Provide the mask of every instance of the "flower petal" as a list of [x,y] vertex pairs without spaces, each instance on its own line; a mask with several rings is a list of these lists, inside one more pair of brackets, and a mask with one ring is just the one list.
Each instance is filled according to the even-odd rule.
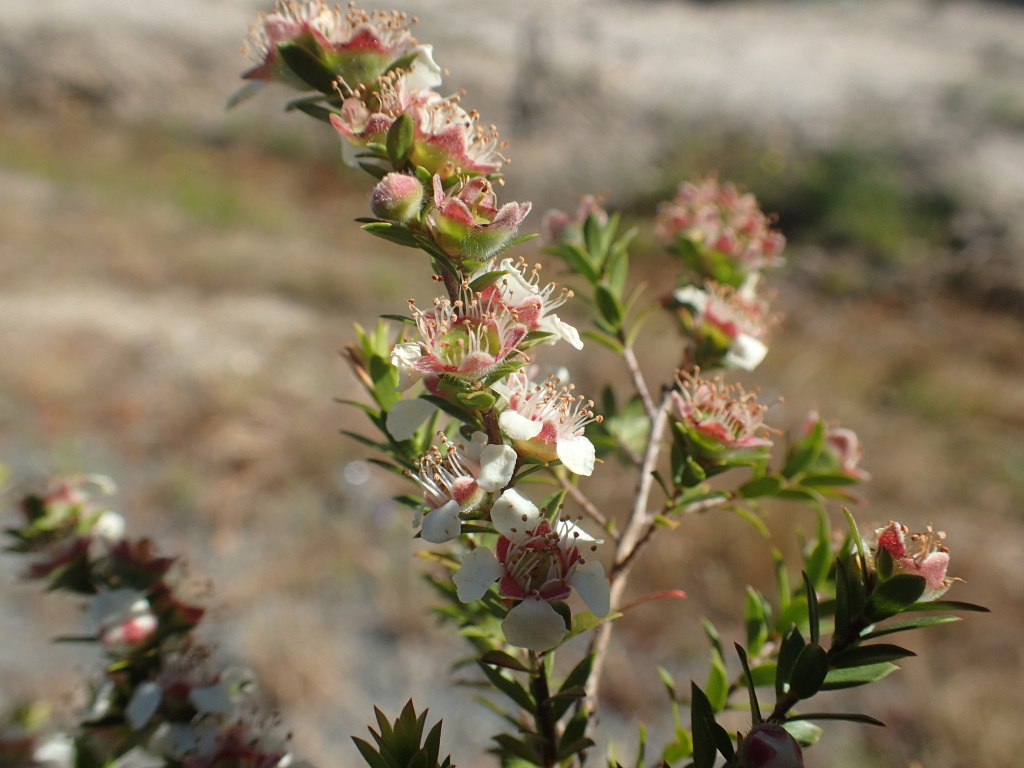
[[496,491],[508,484],[512,477],[518,456],[513,447],[503,444],[501,445],[487,445],[480,450],[480,462],[481,466],[477,482],[481,489],[488,492]]
[[502,430],[513,440],[529,440],[539,435],[543,428],[543,423],[526,417],[511,409],[506,409],[499,417],[499,424]]
[[550,315],[543,318],[540,325],[540,330],[554,334],[548,343],[554,343],[559,339],[563,339],[578,350],[583,348],[583,343],[576,328],[562,321],[555,315]]
[[595,464],[595,447],[583,434],[571,437],[559,438],[556,443],[556,450],[558,458],[566,468],[578,475],[588,476],[592,474]]
[[746,370],[753,370],[763,361],[767,354],[769,348],[758,339],[748,334],[740,333],[734,338],[724,359],[726,365]]
[[510,540],[516,540],[520,534],[533,529],[540,517],[540,512],[536,505],[513,488],[508,488],[495,502],[491,511],[491,520],[496,530]]
[[136,687],[124,711],[125,717],[133,730],[139,730],[143,728],[157,710],[162,700],[163,692],[162,686],[153,681],[144,681]]
[[440,507],[431,511],[425,516],[422,526],[422,538],[431,543],[439,544],[452,540],[461,534],[460,506],[455,500],[451,500]]
[[200,713],[217,714],[226,714],[231,711],[233,704],[230,687],[222,682],[212,685],[194,688],[189,693],[189,701]]
[[411,387],[422,375],[422,371],[415,367],[415,363],[423,357],[423,350],[420,343],[414,341],[397,344],[391,350],[391,363],[397,368],[399,375],[399,385],[395,388],[399,391],[404,391]]
[[459,599],[463,602],[470,602],[481,598],[501,575],[503,571],[502,567],[492,551],[483,547],[479,547],[469,552],[463,557],[460,569],[454,574],[453,579],[456,586]]
[[563,617],[553,609],[547,601],[535,598],[526,598],[510,611],[502,623],[502,629],[508,642],[513,645],[535,651],[547,650],[558,644],[567,632]]
[[436,406],[426,400],[419,398],[411,398],[397,401],[388,413],[386,423],[387,431],[398,441],[410,439],[431,414],[437,410]]
[[610,610],[610,588],[602,564],[597,561],[589,561],[578,566],[569,578],[569,583],[578,593],[593,613],[600,618],[606,616]]

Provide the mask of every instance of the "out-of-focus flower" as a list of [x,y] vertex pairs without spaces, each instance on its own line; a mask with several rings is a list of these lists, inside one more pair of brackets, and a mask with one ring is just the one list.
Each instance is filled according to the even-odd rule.
[[530,203],[509,202],[498,208],[491,182],[480,176],[459,181],[449,190],[445,190],[439,175],[433,177],[434,209],[427,215],[426,224],[436,243],[448,254],[458,261],[465,259],[485,261],[502,249],[512,238],[531,207]]
[[311,87],[282,61],[278,48],[280,44],[294,44],[304,49],[326,69],[341,79],[349,89],[372,83],[397,63],[414,57],[408,68],[416,88],[427,89],[441,85],[441,71],[432,58],[430,46],[419,46],[409,32],[409,18],[404,13],[379,11],[367,12],[352,8],[344,15],[337,6],[331,6],[321,0],[278,0],[276,9],[268,14],[261,14],[251,29],[249,51],[256,65],[241,75],[244,79],[256,81],[278,81],[303,90]]
[[462,298],[454,302],[444,298],[435,299],[433,310],[422,312],[410,302],[410,309],[419,331],[419,340],[396,344],[392,349],[391,362],[398,370],[400,379],[398,389],[404,391],[425,375],[433,379],[444,374],[475,382],[513,354],[529,329],[507,308],[493,301],[484,299],[464,286]]
[[418,218],[424,197],[423,185],[414,176],[398,173],[389,173],[377,184],[371,194],[370,203],[371,210],[375,216],[382,219],[399,222],[407,222]]
[[566,212],[559,210],[551,210],[545,214],[542,225],[543,232],[549,245],[554,245],[564,242],[568,242],[582,245],[584,241],[583,232],[583,227],[588,217],[594,216],[598,224],[603,227],[607,225],[609,218],[607,211],[603,208],[600,200],[592,195],[585,195],[581,197],[575,216],[570,217]]
[[667,305],[678,310],[685,329],[694,341],[693,362],[697,367],[706,368],[720,366],[752,370],[758,366],[769,350],[762,340],[767,332],[767,304],[755,296],[752,286],[738,289],[708,281],[702,289],[691,285],[676,289]]
[[[856,432],[850,429],[832,425],[825,425],[825,435],[822,454],[819,458],[820,469],[825,472],[836,472],[861,482],[870,480],[870,474],[858,466],[862,453],[862,446]],[[803,427],[804,436],[809,435],[822,420],[817,413],[812,411],[808,414]]]
[[89,610],[91,617],[98,627],[98,638],[114,656],[123,656],[144,645],[152,638],[158,627],[158,621],[145,594],[134,589],[123,588],[101,591],[92,596],[89,603]]
[[767,268],[781,265],[782,259],[778,256],[786,242],[781,234],[771,229],[769,220],[760,209],[757,200],[751,193],[740,193],[732,183],[720,184],[714,177],[681,184],[673,200],[661,204],[655,223],[655,234],[674,248],[688,266],[700,277],[739,286],[747,276]]
[[740,768],[803,768],[804,764],[801,747],[794,737],[781,725],[774,723],[763,723],[753,727],[749,733],[744,736],[740,748]]
[[459,598],[465,602],[481,598],[495,581],[499,582],[500,595],[521,601],[510,610],[502,624],[503,633],[510,644],[537,651],[547,650],[562,640],[566,632],[564,619],[548,602],[565,600],[575,588],[595,616],[603,617],[610,611],[610,592],[603,568],[597,560],[585,558],[579,549],[589,547],[593,552],[599,542],[567,519],[560,519],[552,526],[533,503],[513,489],[507,489],[495,503],[491,511],[492,524],[501,535],[495,552],[482,547],[468,552],[454,578]]
[[[559,289],[555,282],[540,288],[539,265],[531,270],[521,258],[517,263],[509,258],[502,258],[496,269],[505,272],[498,280],[481,290],[481,296],[488,298],[492,297],[514,312],[518,320],[526,325],[530,331],[539,331],[551,335],[547,342],[551,344],[563,339],[577,349],[582,349],[583,344],[576,329],[561,320],[552,312],[573,296],[573,292],[565,288]],[[475,273],[474,278],[482,275],[494,267],[492,263],[486,265]]]
[[32,702],[15,708],[0,725],[0,765],[4,768],[73,768],[76,760],[76,752],[73,740],[65,734],[53,732],[49,725],[50,715],[49,707],[41,702]]
[[286,768],[299,768],[308,764],[294,762],[289,749],[288,739],[278,736],[270,723],[250,722],[247,718],[215,730],[207,729],[202,733],[203,737],[195,749],[182,760],[182,768]]
[[510,377],[507,393],[508,406],[499,417],[499,426],[512,439],[516,450],[521,454],[549,462],[557,459],[574,474],[590,476],[595,464],[595,448],[584,432],[586,424],[602,421],[602,416],[595,416],[592,409],[594,402],[572,394],[573,385],[561,386],[558,378],[550,377],[538,386],[530,382],[525,375],[518,374]]
[[432,543],[443,543],[459,536],[463,517],[484,516],[489,510],[494,493],[508,484],[514,471],[517,458],[515,450],[507,445],[489,445],[484,432],[475,432],[469,446],[453,444],[442,436],[447,450],[444,454],[436,448],[420,458],[419,474],[408,473],[424,488],[424,500],[430,508],[422,524],[422,539]]
[[773,443],[763,435],[768,431],[762,420],[766,407],[756,402],[756,393],[747,393],[738,385],[726,385],[721,377],[707,379],[683,372],[678,379],[679,387],[672,394],[672,408],[679,427],[696,447],[709,458],[727,458],[735,452],[765,449]]
[[877,531],[877,545],[875,549],[875,563],[877,568],[883,550],[892,559],[893,573],[904,573],[920,575],[926,580],[925,592],[920,599],[924,601],[934,600],[946,592],[954,580],[947,578],[947,571],[950,560],[949,551],[941,542],[945,537],[944,533],[935,531],[929,526],[924,533],[911,533],[907,527],[897,522],[890,522],[887,526]]

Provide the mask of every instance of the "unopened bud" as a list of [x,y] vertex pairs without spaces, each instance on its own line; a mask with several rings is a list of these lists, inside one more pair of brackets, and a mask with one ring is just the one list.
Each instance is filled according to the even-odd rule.
[[370,206],[374,215],[382,219],[403,223],[415,219],[419,214],[424,196],[423,186],[414,176],[393,172],[383,177],[371,194]]
[[764,723],[754,727],[743,739],[741,746],[741,768],[800,768],[804,766],[801,747],[792,735],[780,725],[773,723]]

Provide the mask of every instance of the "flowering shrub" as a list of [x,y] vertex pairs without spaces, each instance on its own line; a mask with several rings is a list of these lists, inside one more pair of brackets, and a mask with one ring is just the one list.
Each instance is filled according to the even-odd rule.
[[[788,439],[767,423],[768,407],[732,379],[737,370],[753,371],[769,352],[770,300],[761,288],[766,271],[780,266],[784,240],[750,195],[712,178],[686,183],[658,212],[654,231],[679,261],[667,296],[649,297],[631,281],[629,249],[635,235],[593,197],[584,197],[575,215],[555,212],[546,216],[547,254],[565,266],[572,288],[541,280],[541,268],[505,253],[531,237],[517,235],[532,205],[498,200],[505,144],[455,97],[434,91],[443,82],[430,48],[414,40],[405,14],[333,9],[319,0],[295,0],[258,19],[251,39],[255,65],[242,76],[252,84],[277,83],[308,92],[287,105],[333,126],[349,161],[373,176],[364,231],[416,251],[441,295],[365,331],[342,351],[366,397],[350,401],[365,413],[373,432],[357,439],[380,452],[374,461],[413,483],[417,492],[399,498],[438,569],[430,578],[445,603],[440,612],[465,635],[484,681],[507,699],[502,710],[511,731],[495,735],[493,749],[502,765],[572,766],[593,758],[592,724],[600,705],[602,672],[616,620],[629,621],[623,594],[633,567],[653,538],[685,525],[692,514],[738,512],[758,525],[762,499],[804,505],[816,516],[816,531],[803,548],[799,579],[780,561],[774,595],[750,588],[743,607],[746,635],[728,654],[710,620],[703,625],[710,642],[710,673],[683,698],[664,675],[676,728],[658,758],[661,764],[758,768],[799,766],[822,731],[814,722],[839,719],[879,724],[867,714],[807,711],[806,702],[826,691],[870,684],[888,676],[911,651],[888,641],[890,635],[949,622],[977,605],[939,600],[950,586],[948,552],[934,531],[916,535],[894,521],[866,540],[849,510],[843,509],[843,535],[833,535],[833,500],[857,502],[853,487],[868,480],[856,434],[811,414],[799,434]],[[9,550],[26,555],[26,576],[84,597],[105,665],[78,732],[62,742],[14,717],[0,736],[3,764],[107,766],[139,748],[165,766],[293,766],[289,745],[256,706],[250,674],[220,667],[193,634],[205,611],[184,599],[172,558],[157,556],[150,541],[125,539],[125,521],[104,503],[113,485],[100,477],[68,479],[25,501]],[[428,730],[411,702],[393,722],[378,710],[372,742],[356,738],[355,747],[370,766],[449,767],[439,751],[440,725]],[[616,356],[632,384],[629,395],[608,390],[600,405],[576,392],[566,373],[539,374],[548,346]],[[663,309],[680,332],[655,371],[641,367],[633,347],[645,320]],[[628,510],[609,510],[587,493],[587,479],[614,470],[634,492]],[[579,294],[587,300],[593,326],[581,332],[554,314]],[[723,711],[747,708],[751,726],[733,735],[719,722]],[[565,676],[557,680],[555,654],[571,657]],[[662,596],[684,596],[669,573]]]

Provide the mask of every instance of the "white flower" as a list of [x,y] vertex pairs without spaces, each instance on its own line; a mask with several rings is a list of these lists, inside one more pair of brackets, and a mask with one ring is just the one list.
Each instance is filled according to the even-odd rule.
[[565,636],[566,628],[562,615],[551,606],[549,601],[566,599],[574,588],[595,615],[603,617],[610,611],[610,593],[602,565],[595,560],[584,560],[579,546],[587,546],[593,551],[600,542],[566,519],[557,520],[553,528],[532,502],[513,489],[507,489],[493,506],[491,516],[494,527],[501,534],[496,552],[483,548],[474,549],[464,557],[460,570],[453,576],[459,599],[465,602],[481,598],[495,581],[499,581],[499,592],[504,596],[522,601],[508,613],[501,626],[509,643],[535,651],[543,651],[555,646]]
[[447,451],[443,453],[436,447],[420,458],[420,470],[418,474],[407,473],[423,487],[425,501],[431,508],[422,523],[421,537],[432,543],[443,543],[460,535],[463,515],[485,514],[492,500],[492,494],[507,485],[512,477],[517,459],[516,451],[509,445],[489,445],[485,433],[475,432],[469,445],[455,445],[442,436]]
[[550,377],[540,386],[533,385],[523,377],[510,377],[511,388],[508,393],[508,408],[499,415],[499,426],[513,441],[518,452],[545,461],[558,460],[574,474],[591,476],[597,455],[594,446],[583,434],[586,424],[602,421],[602,417],[594,415],[591,409],[593,402],[571,394],[572,386],[559,387],[559,379]]
[[386,428],[395,440],[402,441],[412,438],[419,428],[433,413],[437,411],[437,407],[428,401],[421,398],[409,398],[396,402],[388,413],[386,421]]

